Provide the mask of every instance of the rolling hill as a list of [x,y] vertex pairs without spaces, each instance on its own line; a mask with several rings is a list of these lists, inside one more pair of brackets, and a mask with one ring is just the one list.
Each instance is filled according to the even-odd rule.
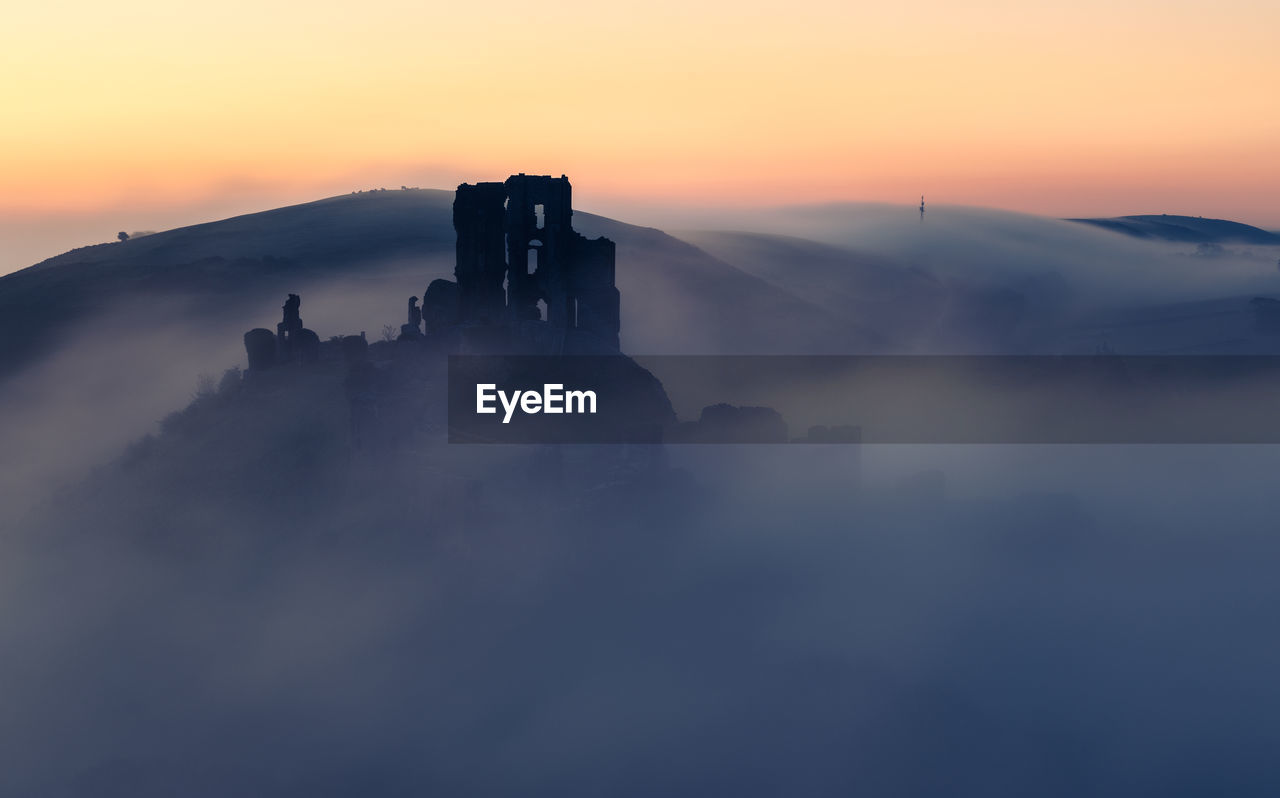
[[1280,245],[1280,234],[1233,221],[1200,217],[1161,214],[1157,215],[1134,215],[1111,218],[1083,218],[1070,220],[1134,237],[1177,242],[1216,244],[1227,244]]
[[[1169,241],[1116,236],[1098,227],[1016,214],[939,206],[923,221],[910,209],[839,204],[741,216],[751,233],[709,230],[673,234],[577,210],[574,227],[587,236],[607,236],[617,243],[617,279],[622,298],[622,347],[628,354],[734,354],[1088,352],[1107,346],[1125,353],[1156,351],[1272,352],[1279,338],[1258,331],[1249,298],[1274,293],[1275,258],[1232,252],[1209,258]],[[249,328],[275,325],[285,293],[301,293],[303,320],[322,337],[365,331],[373,341],[402,322],[407,298],[453,270],[452,191],[413,190],[356,193],[74,250],[0,278],[0,414],[11,421],[0,428],[0,468],[12,465],[16,494],[48,482],[70,462],[83,466],[109,456],[188,400],[198,378],[244,362],[241,334]],[[1177,304],[1204,300],[1224,303],[1205,316],[1183,312]],[[1160,319],[1158,324],[1127,325],[1136,317]]]
[[[0,378],[8,376],[77,335],[81,326],[103,318],[122,302],[160,304],[175,297],[184,301],[183,319],[194,326],[225,328],[228,335],[275,322],[273,306],[289,291],[304,295],[304,319],[323,336],[400,324],[406,297],[420,294],[432,278],[451,276],[453,265],[452,192],[429,190],[403,190],[354,194],[73,250],[0,279],[0,339],[5,342],[0,363]],[[587,236],[610,236],[618,245],[618,283],[623,296],[623,343],[630,352],[833,351],[872,346],[877,337],[858,326],[662,232],[578,212],[575,226]],[[766,315],[774,321],[768,330],[750,322]]]
[[[255,327],[274,327],[286,292],[301,294],[303,322],[323,338],[365,331],[371,341],[403,322],[407,297],[422,294],[431,280],[453,275],[452,191],[406,190],[352,194],[73,250],[0,279],[0,415],[10,420],[0,428],[0,469],[14,476],[7,495],[20,496],[67,478],[108,457],[189,400],[199,378],[245,362],[242,332]],[[883,342],[852,319],[803,299],[661,231],[578,212],[574,226],[588,236],[606,235],[617,243],[617,276],[622,298],[622,347],[633,354],[875,351]]]

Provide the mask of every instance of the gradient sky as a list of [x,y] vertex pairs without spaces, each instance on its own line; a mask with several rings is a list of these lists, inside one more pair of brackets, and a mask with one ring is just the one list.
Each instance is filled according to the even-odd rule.
[[81,237],[44,254],[114,237],[114,229],[145,229],[381,185],[451,187],[460,180],[498,179],[514,171],[570,175],[579,206],[624,212],[628,204],[761,205],[818,200],[915,201],[922,192],[935,202],[986,205],[1058,216],[1162,212],[1212,215],[1280,228],[1280,3],[1249,1],[898,3],[669,1],[619,2],[452,2],[228,0],[199,7],[158,0],[54,2],[10,6],[0,33],[0,239],[15,254],[43,235]]

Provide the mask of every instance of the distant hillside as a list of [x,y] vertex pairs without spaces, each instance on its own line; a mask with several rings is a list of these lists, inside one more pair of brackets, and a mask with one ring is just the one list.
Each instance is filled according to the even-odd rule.
[[[303,294],[303,318],[323,336],[399,324],[408,295],[421,295],[430,280],[452,274],[455,240],[451,214],[453,192],[434,190],[391,190],[347,195],[158,233],[139,238],[75,249],[0,279],[0,379],[56,348],[76,325],[106,313],[120,301],[182,296],[191,301],[190,322],[203,326],[272,326],[278,318],[253,315],[278,303],[287,291]],[[574,225],[587,236],[606,235],[618,244],[618,284],[623,296],[623,346],[633,352],[838,351],[871,346],[874,335],[662,232],[579,212]],[[332,303],[376,308],[379,315],[346,313],[350,329],[322,329],[314,320],[314,291],[338,292]],[[767,328],[752,322],[766,315],[773,321]]]
[[1269,245],[1280,245],[1280,234],[1237,222],[1225,220],[1163,214],[1159,215],[1137,215],[1109,218],[1086,218],[1068,220],[1098,227],[1138,238],[1195,243],[1227,243]]
[[129,240],[79,248],[0,278],[0,379],[60,345],[79,323],[108,314],[121,300],[157,300],[165,296],[200,296],[191,319],[205,324],[240,317],[245,299],[270,300],[272,295],[343,272],[376,270],[424,259],[453,248],[453,235],[449,215],[451,193],[442,191],[387,192],[350,195],[161,232]]
[[[617,281],[622,297],[622,348],[632,354],[982,353],[1203,351],[1248,353],[1276,351],[1280,337],[1256,319],[1252,297],[1280,295],[1274,255],[1227,251],[1208,258],[1173,250],[1161,240],[1112,235],[1095,226],[974,209],[939,207],[923,222],[913,209],[843,206],[766,212],[739,220],[750,232],[667,233],[577,211],[574,226],[586,236],[607,236],[617,243]],[[408,296],[421,296],[430,280],[453,274],[455,245],[449,190],[394,190],[351,194],[74,250],[0,279],[0,417],[0,471],[15,475],[0,503],[29,495],[112,455],[189,399],[200,378],[246,362],[241,335],[250,328],[275,326],[286,292],[301,293],[303,322],[322,337],[365,331],[373,342],[403,323]],[[1223,313],[1159,309],[1167,303],[1223,299]],[[1125,313],[1136,307],[1159,325],[1126,325]]]
[[1035,278],[1000,283],[956,277],[941,279],[938,275],[893,257],[797,237],[749,232],[691,231],[677,233],[681,238],[792,295],[879,332],[896,352],[965,350],[998,351],[1033,342],[1036,328],[1055,318],[1039,295],[1060,293],[1059,283]]
[[[950,213],[931,218],[923,227],[914,217],[887,227],[902,251],[895,254],[853,248],[867,224],[865,208],[831,210],[822,230],[804,238],[749,232],[667,233],[577,211],[574,225],[587,236],[606,235],[618,244],[617,282],[622,293],[622,343],[632,353],[745,353],[988,350],[1039,346],[1028,325],[1044,327],[1057,323],[1051,299],[1066,295],[1062,282],[1088,270],[1069,271],[1070,247],[1084,245],[1059,232],[1060,222]],[[180,324],[165,328],[164,337],[183,344],[192,363],[209,354],[196,349],[193,332],[235,347],[244,328],[274,325],[285,292],[303,294],[303,319],[322,336],[367,330],[376,338],[384,325],[399,325],[407,296],[421,294],[431,279],[452,275],[454,250],[450,191],[416,189],[363,192],[72,250],[0,279],[0,380],[62,347],[69,339],[122,312],[146,330],[150,308],[168,307]],[[1280,243],[1280,235],[1233,222],[1178,216],[1134,216],[1074,222],[1153,241]],[[1080,253],[1079,261],[1095,265],[1111,251],[1097,248]],[[1139,272],[1132,256],[1124,255],[1126,280]],[[1019,268],[1000,269],[1005,260]]]

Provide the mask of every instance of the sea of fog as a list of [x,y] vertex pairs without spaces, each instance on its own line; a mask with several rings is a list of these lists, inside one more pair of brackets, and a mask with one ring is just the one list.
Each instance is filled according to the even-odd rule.
[[[682,446],[666,455],[694,496],[657,494],[643,513],[536,507],[515,485],[463,539],[438,540],[428,506],[388,529],[389,504],[416,494],[394,469],[331,516],[281,532],[279,496],[206,502],[182,517],[155,498],[127,492],[59,513],[54,488],[122,467],[115,457],[193,396],[199,376],[243,364],[242,331],[275,321],[278,299],[195,325],[186,310],[198,295],[104,308],[55,353],[0,386],[0,793],[11,795],[823,795],[1272,795],[1277,787],[1280,646],[1271,631],[1280,608],[1277,474],[1280,447],[1244,445]],[[1209,259],[1185,245],[1145,242],[1058,220],[947,206],[914,209],[863,204],[669,220],[668,229],[726,229],[802,237],[948,278],[1063,287],[1080,305],[1112,308],[1269,293],[1280,283],[1273,252],[1232,247]],[[384,324],[398,324],[404,297],[448,270],[444,263],[383,278],[335,277],[306,287],[303,315],[315,330],[380,335]],[[644,341],[687,352],[683,331],[653,325]],[[32,535],[45,517],[69,518],[56,540]],[[182,544],[185,528],[200,528],[203,540]]]

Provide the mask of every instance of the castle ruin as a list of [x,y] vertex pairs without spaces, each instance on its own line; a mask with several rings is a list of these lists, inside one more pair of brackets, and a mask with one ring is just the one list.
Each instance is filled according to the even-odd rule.
[[530,322],[544,322],[564,350],[596,349],[619,350],[620,298],[615,285],[615,243],[606,238],[588,239],[572,229],[571,186],[567,177],[534,176],[521,173],[502,181],[458,185],[453,208],[453,222],[457,235],[455,276],[457,288],[457,321],[464,325],[503,326],[519,332]]

